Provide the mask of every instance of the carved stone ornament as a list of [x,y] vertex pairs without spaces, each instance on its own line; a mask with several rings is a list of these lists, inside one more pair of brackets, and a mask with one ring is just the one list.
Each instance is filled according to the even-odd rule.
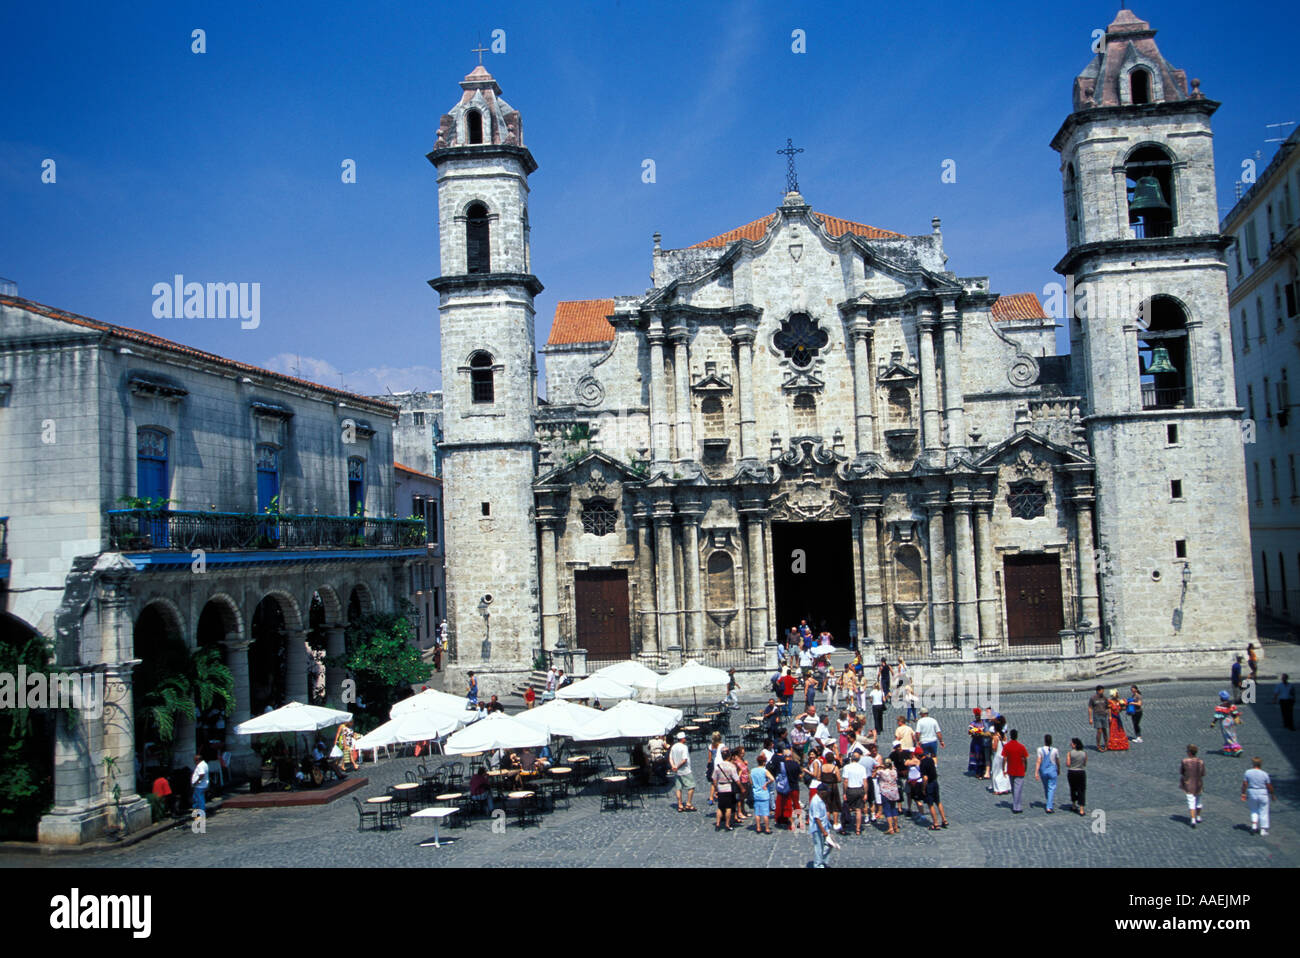
[[1037,458],[1031,450],[1022,448],[1019,452],[1015,460],[1011,465],[1011,471],[1019,478],[1043,480],[1049,475],[1049,467],[1047,463]]
[[599,406],[603,401],[605,394],[605,390],[602,384],[593,376],[586,374],[579,379],[576,385],[575,392],[579,404],[589,407]]
[[846,495],[836,490],[817,485],[801,485],[797,491],[780,493],[771,503],[771,518],[778,521],[812,521],[850,518],[850,500]]
[[606,488],[607,484],[603,473],[598,466],[593,465],[590,472],[587,485],[593,494],[599,496],[603,494]]

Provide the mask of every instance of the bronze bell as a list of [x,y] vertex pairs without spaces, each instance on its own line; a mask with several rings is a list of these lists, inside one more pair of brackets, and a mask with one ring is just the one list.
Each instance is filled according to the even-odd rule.
[[1153,176],[1144,176],[1137,180],[1129,206],[1130,212],[1143,212],[1157,210],[1168,213],[1170,208],[1164,198],[1158,179]]
[[1170,361],[1168,350],[1163,347],[1157,347],[1153,349],[1152,361],[1145,372],[1150,375],[1177,373],[1177,370]]

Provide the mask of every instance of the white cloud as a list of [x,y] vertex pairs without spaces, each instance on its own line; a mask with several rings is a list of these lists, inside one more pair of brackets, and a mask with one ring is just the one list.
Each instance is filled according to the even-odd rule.
[[327,386],[365,395],[378,395],[412,389],[425,391],[440,389],[440,371],[435,367],[420,365],[400,367],[387,365],[342,371],[328,360],[295,354],[281,353],[261,363],[264,368]]

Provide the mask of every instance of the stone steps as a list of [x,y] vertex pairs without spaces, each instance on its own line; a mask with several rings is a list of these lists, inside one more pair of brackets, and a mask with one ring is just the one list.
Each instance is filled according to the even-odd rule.
[[1095,658],[1095,675],[1099,678],[1120,674],[1125,671],[1125,664],[1122,656],[1115,652],[1107,651],[1098,654]]

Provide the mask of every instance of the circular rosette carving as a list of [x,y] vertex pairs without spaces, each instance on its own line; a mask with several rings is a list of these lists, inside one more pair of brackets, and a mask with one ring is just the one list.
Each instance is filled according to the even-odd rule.
[[600,405],[605,397],[605,390],[602,384],[594,377],[588,374],[580,378],[576,385],[576,396],[579,403],[584,406],[593,407]]
[[1015,387],[1023,388],[1033,385],[1039,378],[1039,366],[1033,358],[1027,355],[1019,355],[1013,362],[1008,371],[1009,382]]

